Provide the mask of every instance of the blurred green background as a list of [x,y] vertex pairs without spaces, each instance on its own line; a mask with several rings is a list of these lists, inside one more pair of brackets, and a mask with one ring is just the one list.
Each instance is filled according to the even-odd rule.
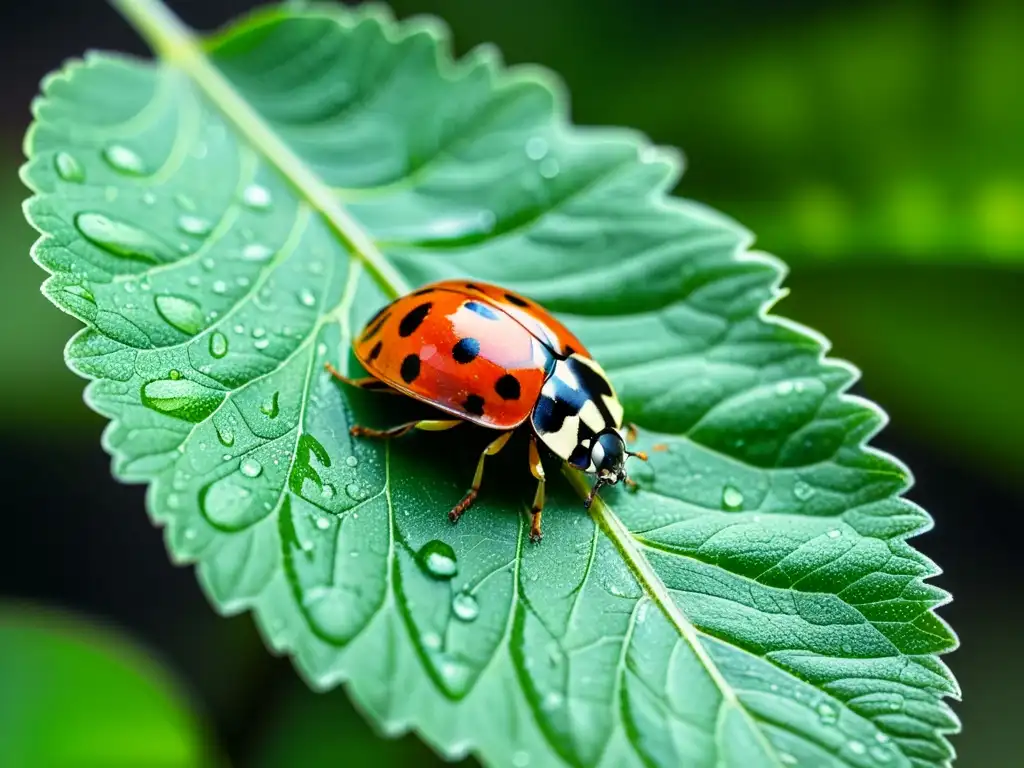
[[[556,70],[567,82],[577,123],[628,125],[683,151],[688,166],[677,192],[722,210],[756,233],[758,246],[790,263],[789,295],[776,310],[820,330],[833,341],[833,354],[853,362],[865,373],[855,390],[884,406],[893,421],[874,443],[907,461],[918,480],[910,495],[936,517],[936,530],[913,542],[947,571],[935,581],[958,598],[941,612],[960,634],[964,647],[947,658],[964,688],[963,735],[954,740],[963,767],[1020,765],[1013,696],[1024,674],[1019,543],[1022,539],[1024,404],[1024,2],[818,1],[775,4],[745,0],[712,3],[592,0],[395,0],[395,14],[436,13],[451,25],[457,51],[493,41],[510,63],[536,62]],[[0,264],[0,427],[7,554],[0,561],[0,601],[0,641],[0,744],[16,744],[23,765],[67,764],[59,750],[76,745],[104,765],[294,765],[299,743],[303,765],[428,765],[436,761],[415,738],[381,743],[339,691],[320,696],[305,690],[287,661],[268,655],[247,616],[221,620],[209,609],[190,571],[173,567],[143,510],[143,489],[114,484],[98,441],[104,422],[83,406],[80,381],[62,363],[62,348],[78,324],[47,303],[38,291],[43,274],[27,256],[34,235],[21,216],[20,146],[40,77],[91,47],[146,53],[134,33],[102,2],[38,0],[0,10],[7,76],[0,88],[0,220],[4,249]],[[171,6],[195,27],[209,30],[255,4],[239,0],[172,0]]]

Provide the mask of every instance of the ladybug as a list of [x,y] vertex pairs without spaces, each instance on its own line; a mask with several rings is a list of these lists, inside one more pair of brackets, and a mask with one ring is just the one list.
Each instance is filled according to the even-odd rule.
[[583,506],[589,508],[600,487],[622,481],[635,486],[624,469],[627,456],[648,460],[644,453],[628,451],[625,444],[637,436],[634,425],[623,426],[623,409],[606,374],[575,335],[538,304],[496,285],[458,280],[438,281],[394,300],[372,317],[353,342],[355,355],[370,377],[355,379],[344,376],[328,363],[325,368],[336,378],[349,385],[369,390],[403,394],[432,405],[450,417],[415,421],[382,430],[353,425],[351,435],[372,438],[396,438],[413,430],[442,431],[468,423],[502,432],[482,451],[470,489],[448,516],[455,523],[479,494],[486,457],[500,452],[516,429],[530,423],[529,466],[538,483],[531,511],[531,541],[540,541],[545,478],[537,441],[577,470],[596,475],[596,481]]

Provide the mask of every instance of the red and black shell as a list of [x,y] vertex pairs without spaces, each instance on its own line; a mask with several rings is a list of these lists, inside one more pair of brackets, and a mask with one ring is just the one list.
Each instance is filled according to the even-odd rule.
[[371,375],[401,392],[480,426],[502,430],[514,429],[529,419],[534,432],[553,452],[581,470],[593,472],[601,462],[596,437],[611,432],[621,435],[623,411],[608,377],[575,335],[537,303],[496,285],[460,280],[446,280],[427,285],[386,305],[367,324],[352,346],[359,361]]

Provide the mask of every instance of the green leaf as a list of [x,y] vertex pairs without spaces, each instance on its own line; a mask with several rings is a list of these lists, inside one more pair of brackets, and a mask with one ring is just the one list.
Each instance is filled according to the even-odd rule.
[[67,615],[51,615],[16,605],[0,606],[0,734],[5,764],[18,766],[67,765],[143,765],[194,766],[212,764],[208,736],[197,722],[187,700],[152,658],[117,635]]
[[[849,366],[824,359],[825,340],[765,312],[780,295],[781,263],[751,251],[741,228],[701,205],[665,197],[679,172],[675,156],[629,131],[570,127],[558,81],[537,68],[504,68],[491,47],[452,62],[444,29],[431,19],[395,24],[381,8],[267,8],[199,45],[162,5],[146,0],[118,3],[164,58],[160,65],[95,54],[47,79],[28,141],[29,218],[44,234],[33,255],[48,272],[45,295],[87,324],[66,348],[69,365],[90,380],[86,400],[112,421],[103,439],[121,480],[149,483],[148,506],[177,561],[194,563],[213,604],[226,614],[252,609],[271,649],[292,654],[302,675],[317,689],[346,682],[351,695],[385,734],[415,729],[445,756],[474,752],[492,765],[948,765],[957,722],[944,700],[959,689],[938,655],[955,647],[955,635],[932,611],[949,597],[924,581],[938,569],[905,541],[931,525],[929,515],[901,497],[911,478],[897,461],[864,446],[885,420],[878,408],[843,393],[857,375]],[[398,423],[406,403],[342,388],[323,369],[325,361],[351,370],[350,338],[389,296],[429,280],[465,274],[518,289],[560,314],[610,373],[652,462],[634,469],[640,492],[612,489],[585,515],[583,475],[551,467],[543,544],[528,544],[526,516],[533,490],[520,441],[490,462],[480,502],[454,527],[444,514],[463,492],[486,434],[423,434],[386,444],[350,438],[349,425]]]

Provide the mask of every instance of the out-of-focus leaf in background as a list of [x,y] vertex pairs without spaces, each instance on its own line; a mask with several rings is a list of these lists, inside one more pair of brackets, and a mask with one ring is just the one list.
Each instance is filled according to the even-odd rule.
[[9,766],[171,766],[192,767],[210,764],[215,757],[209,738],[192,709],[191,703],[154,658],[122,635],[78,618],[21,605],[0,603],[0,763]]

